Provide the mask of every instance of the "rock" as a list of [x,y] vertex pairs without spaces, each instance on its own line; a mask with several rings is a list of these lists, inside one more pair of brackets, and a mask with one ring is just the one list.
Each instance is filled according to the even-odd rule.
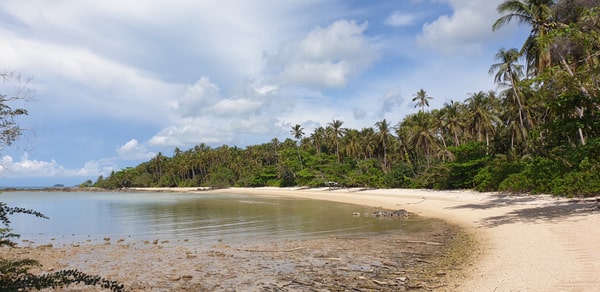
[[181,280],[182,277],[178,275],[172,275],[167,278],[171,281],[177,281]]
[[373,282],[379,285],[384,286],[388,285],[388,283],[383,281],[375,280],[373,280]]
[[186,280],[190,280],[194,277],[193,276],[188,274],[185,274],[181,276],[181,279]]

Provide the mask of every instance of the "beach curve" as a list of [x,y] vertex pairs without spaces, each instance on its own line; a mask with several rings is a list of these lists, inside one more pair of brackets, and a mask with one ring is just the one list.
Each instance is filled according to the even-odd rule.
[[600,202],[597,198],[583,199],[570,199],[541,195],[534,196],[481,193],[470,191],[443,191],[400,189],[378,189],[374,190],[313,188],[235,188],[210,191],[219,192],[317,199],[392,209],[405,209],[418,215],[443,219],[463,226],[475,235],[483,250],[475,263],[465,269],[464,278],[459,279],[450,290],[465,291],[596,291],[600,285]]

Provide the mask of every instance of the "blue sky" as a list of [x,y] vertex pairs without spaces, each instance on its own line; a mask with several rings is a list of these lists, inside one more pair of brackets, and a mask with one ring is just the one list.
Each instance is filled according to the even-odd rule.
[[[30,115],[18,121],[27,130],[23,139],[13,147],[1,150],[0,186],[24,185],[37,186],[59,183],[74,185],[147,160],[160,152],[171,156],[175,147],[185,150],[203,142],[214,147],[225,144],[243,147],[289,137],[293,124],[301,124],[307,133],[336,119],[344,122],[343,127],[356,128],[368,127],[385,118],[395,126],[405,115],[417,111],[410,99],[422,87],[432,96],[431,107],[436,109],[451,100],[463,101],[469,93],[496,89],[488,70],[499,48],[520,47],[528,30],[512,25],[493,33],[490,26],[498,17],[496,7],[503,0],[412,0],[400,1],[318,0],[278,0],[162,1],[158,0],[98,1],[0,1],[0,70],[16,71],[33,78],[28,85],[34,92],[32,100],[24,105]],[[4,95],[12,89],[3,84]]]

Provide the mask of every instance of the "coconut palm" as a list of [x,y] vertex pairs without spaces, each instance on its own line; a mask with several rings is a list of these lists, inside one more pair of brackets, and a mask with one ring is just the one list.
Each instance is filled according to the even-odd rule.
[[521,24],[526,24],[531,26],[531,31],[521,50],[521,54],[525,55],[527,62],[527,71],[532,75],[536,75],[544,71],[543,70],[551,65],[550,50],[548,46],[543,46],[539,40],[547,35],[549,31],[556,27],[556,23],[551,8],[555,1],[551,0],[506,0],[497,7],[498,13],[504,14],[493,24],[492,29],[495,31],[514,20]]
[[490,93],[487,94],[481,91],[473,94],[465,100],[470,113],[468,127],[474,137],[477,137],[477,141],[485,141],[488,148],[490,144],[490,138],[495,132],[495,128],[498,123],[500,123],[495,104],[496,100],[494,95]]
[[390,130],[390,125],[385,118],[384,120],[374,123],[377,128],[377,133],[378,141],[380,146],[383,151],[383,170],[385,171],[389,170],[387,155],[387,149],[392,137]]
[[328,128],[332,129],[331,130],[331,135],[335,146],[335,150],[338,161],[339,162],[341,162],[341,158],[339,150],[339,138],[342,137],[343,133],[343,128],[341,128],[343,122],[339,120],[334,120],[330,123],[328,123]]
[[425,106],[429,107],[429,100],[433,99],[431,98],[433,97],[428,96],[426,91],[423,89],[418,90],[413,96],[412,102],[416,102],[415,107],[420,107],[420,111],[423,112]]
[[347,131],[345,136],[344,137],[343,142],[344,140],[344,145],[343,150],[344,148],[344,153],[349,157],[356,159],[358,158],[360,151],[360,134],[358,130],[352,129]]
[[448,133],[452,138],[454,142],[454,146],[460,146],[460,141],[459,137],[464,132],[465,124],[462,114],[461,108],[461,104],[451,100],[449,103],[445,103],[442,109],[441,118],[446,129]]
[[361,146],[363,154],[365,159],[369,159],[373,156],[376,146],[376,142],[375,132],[373,128],[371,127],[364,127],[360,132],[361,142]]
[[496,60],[501,62],[492,65],[489,70],[490,75],[495,73],[494,81],[500,85],[509,87],[507,94],[506,92],[507,97],[512,97],[517,108],[519,123],[522,129],[521,132],[525,134],[523,138],[526,138],[527,130],[533,129],[533,122],[530,114],[526,106],[523,94],[519,91],[519,81],[524,75],[522,65],[516,63],[520,57],[520,53],[515,48],[507,50],[501,48],[496,55]]
[[321,153],[322,149],[325,144],[326,138],[325,140],[326,134],[326,130],[322,127],[317,127],[310,136],[310,139],[312,144],[316,151],[316,153]]
[[440,148],[440,142],[436,133],[437,129],[435,125],[434,119],[432,114],[419,111],[417,114],[413,114],[406,116],[402,122],[396,127],[396,131],[400,144],[402,155],[408,156],[411,159],[417,164],[425,159],[427,168],[430,167],[432,155],[436,153]]
[[299,124],[297,124],[293,126],[290,132],[294,137],[297,141],[297,149],[300,166],[301,170],[303,168],[301,155],[300,153],[300,149],[299,145],[302,138],[304,134],[303,129]]
[[433,115],[426,113],[420,112],[415,116],[416,120],[416,123],[413,129],[411,140],[415,148],[419,153],[425,157],[427,164],[428,169],[431,164],[431,159],[432,155],[438,152],[441,147],[439,142],[438,135],[436,135],[436,126]]

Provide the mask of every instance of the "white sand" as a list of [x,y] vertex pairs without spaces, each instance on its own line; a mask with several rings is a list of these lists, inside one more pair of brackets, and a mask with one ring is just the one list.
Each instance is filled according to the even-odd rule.
[[[458,279],[458,286],[453,286],[452,290],[463,291],[600,291],[600,205],[597,199],[579,199],[573,200],[553,198],[549,196],[510,196],[488,193],[479,193],[468,191],[441,191],[396,189],[374,190],[340,189],[342,190],[287,188],[231,188],[216,192],[294,197],[326,200],[393,209],[405,209],[418,215],[440,218],[463,226],[473,233],[481,244],[481,254],[473,266],[466,268],[465,279]],[[186,192],[195,189],[181,189]]]

